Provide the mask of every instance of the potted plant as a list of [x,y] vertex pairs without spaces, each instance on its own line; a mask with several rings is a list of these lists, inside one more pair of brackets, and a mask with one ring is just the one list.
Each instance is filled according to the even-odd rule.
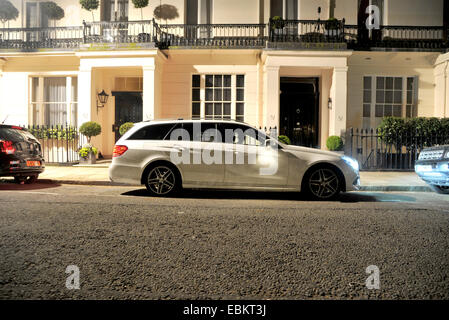
[[61,19],[65,17],[64,16],[65,14],[63,9],[54,2],[50,1],[48,2],[44,2],[40,4],[41,8],[45,13],[49,19],[54,21],[54,27],[56,27],[56,21]]
[[87,143],[82,148],[78,150],[80,157],[80,162],[88,164],[95,164],[96,160],[96,155],[98,152],[97,148],[93,147],[91,144],[91,137],[98,136],[101,132],[101,125],[95,122],[91,121],[90,122],[86,122],[81,125],[79,132],[84,135],[87,139]]
[[337,36],[340,34],[342,25],[340,21],[338,19],[334,18],[329,18],[324,24],[325,29],[328,36]]
[[98,9],[99,5],[99,0],[81,0],[79,1],[82,8],[88,11],[91,11],[92,15],[92,23],[94,20],[94,15],[93,11]]
[[282,17],[278,16],[275,16],[270,19],[270,29],[272,30],[273,34],[277,36],[281,36],[283,33],[283,29],[285,26],[285,22]]
[[326,144],[326,146],[330,151],[334,151],[339,153],[343,153],[343,140],[338,136],[331,136],[327,139]]
[[285,22],[282,17],[278,16],[275,16],[271,18],[271,27],[274,31],[275,30],[283,29],[285,25]]
[[[9,39],[5,39],[5,33],[4,35],[5,27],[5,23],[8,22],[8,28],[9,26],[9,21],[17,19],[19,12],[11,2],[7,0],[0,0],[0,21],[3,25],[3,31],[1,36],[0,34],[0,42],[1,42]],[[9,35],[9,33],[6,34]]]

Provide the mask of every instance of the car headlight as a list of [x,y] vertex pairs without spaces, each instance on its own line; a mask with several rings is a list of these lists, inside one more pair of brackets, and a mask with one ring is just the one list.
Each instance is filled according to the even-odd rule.
[[449,159],[449,150],[447,150],[444,155],[444,158]]
[[346,156],[342,156],[341,159],[344,161],[356,171],[358,172],[359,170],[359,162],[354,159],[350,157]]

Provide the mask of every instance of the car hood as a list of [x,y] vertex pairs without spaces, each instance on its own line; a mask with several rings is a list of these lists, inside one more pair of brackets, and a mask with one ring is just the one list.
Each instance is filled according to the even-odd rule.
[[324,150],[306,147],[297,146],[289,145],[282,144],[283,149],[287,151],[298,152],[309,153],[307,154],[313,153],[313,154],[325,156],[330,157],[340,158],[342,155],[338,153]]

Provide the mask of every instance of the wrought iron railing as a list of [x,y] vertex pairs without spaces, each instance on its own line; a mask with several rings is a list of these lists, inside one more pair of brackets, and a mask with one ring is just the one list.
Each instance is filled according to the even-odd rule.
[[119,44],[140,43],[153,43],[157,41],[157,33],[155,27],[155,22],[152,20],[143,20],[141,21],[106,22],[83,22],[83,43],[115,43]]
[[76,127],[68,125],[40,126],[38,125],[30,125],[26,127],[40,142],[42,150],[42,154],[47,164],[48,163],[75,163],[79,162],[80,158],[78,151],[87,141],[86,137],[79,133],[78,129]]
[[423,136],[416,132],[405,132],[392,137],[395,143],[389,143],[382,139],[381,130],[372,128],[368,129],[351,128],[347,130],[345,142],[345,154],[351,156],[359,162],[361,170],[402,170],[407,171],[414,170],[414,164],[423,148],[436,145],[449,144],[449,136],[443,133]]
[[131,44],[133,49],[135,44],[140,44],[144,47],[156,46],[162,49],[172,47],[208,47],[231,48],[263,48],[272,45],[280,48],[289,47],[293,44],[327,43],[336,44],[338,49],[347,47],[357,50],[370,50],[374,48],[387,48],[437,50],[443,50],[448,48],[448,31],[440,26],[381,26],[379,30],[370,30],[362,29],[355,25],[346,25],[344,20],[332,22],[317,20],[289,20],[275,21],[271,20],[266,24],[203,24],[195,25],[173,24],[158,24],[153,20],[143,20],[141,21],[102,22],[83,22],[83,26],[65,27],[31,28],[6,28],[0,29],[0,50],[4,49],[23,50],[52,49],[75,50],[80,48],[84,45],[100,44]]
[[344,34],[345,40],[350,48],[357,49],[379,48],[416,49],[444,49],[448,47],[448,35],[447,30],[440,26],[380,26],[378,30],[371,30],[361,29],[356,25],[344,25]]
[[83,40],[83,27],[78,26],[76,27],[59,27],[37,28],[6,28],[0,29],[0,49],[18,49],[22,50],[45,49],[55,48],[60,49],[71,49],[78,48]]
[[314,20],[290,20],[276,21],[270,20],[269,24],[270,34],[269,40],[273,42],[296,42],[319,43],[333,43],[344,42],[344,24],[342,21],[335,23],[337,24],[330,25],[328,21]]
[[267,25],[263,24],[211,24],[189,25],[178,24],[174,25],[160,25],[161,35],[160,41],[172,46],[189,46],[238,47],[264,47],[268,36],[267,29]]

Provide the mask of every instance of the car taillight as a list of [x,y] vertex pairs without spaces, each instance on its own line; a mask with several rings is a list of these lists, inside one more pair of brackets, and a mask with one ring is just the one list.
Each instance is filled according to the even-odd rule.
[[16,150],[14,146],[12,141],[6,141],[0,140],[0,152],[8,154],[14,154]]
[[113,151],[113,157],[117,157],[123,155],[128,149],[128,147],[127,146],[119,145],[115,145]]

